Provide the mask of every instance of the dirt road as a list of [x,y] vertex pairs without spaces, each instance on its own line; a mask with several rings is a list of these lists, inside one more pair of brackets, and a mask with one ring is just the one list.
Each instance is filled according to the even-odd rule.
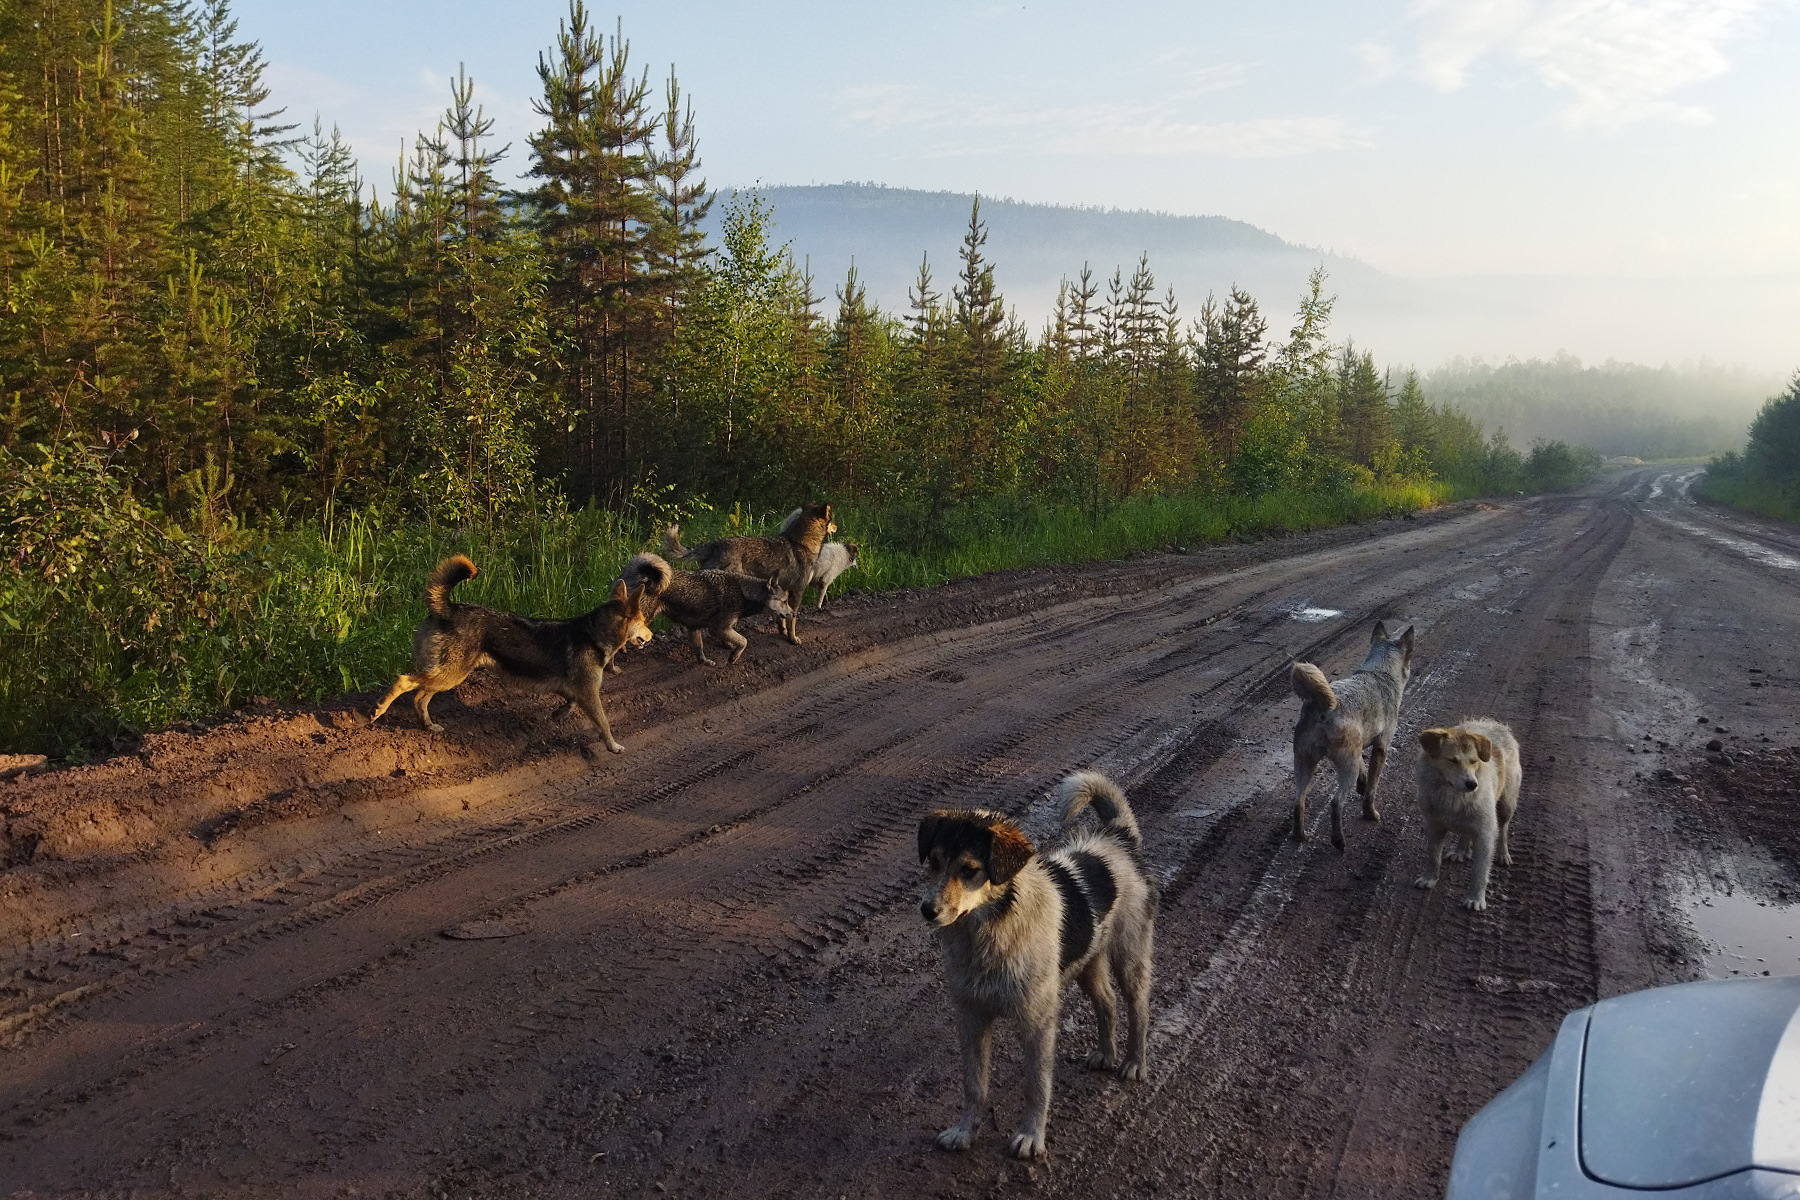
[[[0,1195],[217,1196],[1429,1196],[1440,1192],[1458,1126],[1542,1050],[1564,1012],[1606,994],[1733,969],[1800,973],[1764,942],[1786,936],[1800,837],[1778,792],[1794,778],[1800,635],[1800,537],[1694,503],[1690,471],[1641,468],[1573,497],[1520,499],[1272,542],[987,578],[907,595],[855,599],[802,627],[804,647],[754,635],[747,660],[729,672],[699,668],[661,641],[607,688],[624,756],[589,753],[581,726],[537,698],[478,691],[433,708],[448,733],[363,725],[351,707],[259,715],[150,740],[137,756],[0,787],[8,866],[0,880]],[[1070,767],[1109,770],[1129,788],[1161,892],[1150,1082],[1132,1087],[1082,1070],[1092,1024],[1073,990],[1064,1017],[1047,1164],[1010,1163],[992,1126],[965,1156],[936,1152],[930,1136],[956,1115],[958,1068],[940,973],[916,906],[915,819],[933,804],[1000,807],[1047,833],[1046,790]],[[1378,826],[1348,820],[1348,851],[1288,841],[1292,658],[1352,670],[1376,618],[1417,627],[1420,648]],[[1475,712],[1510,720],[1526,749],[1514,868],[1497,870],[1486,914],[1460,909],[1461,867],[1431,894],[1411,888],[1424,850],[1411,788],[1412,733]],[[1017,1042],[1002,1037],[995,1081],[999,1131],[1019,1115]]]

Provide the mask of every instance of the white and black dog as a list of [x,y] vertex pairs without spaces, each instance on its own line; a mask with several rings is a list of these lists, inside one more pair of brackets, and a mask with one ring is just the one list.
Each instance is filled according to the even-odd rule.
[[[1026,1054],[1026,1111],[1008,1151],[1027,1160],[1044,1154],[1061,991],[1066,983],[1076,979],[1095,1007],[1099,1044],[1088,1065],[1137,1081],[1145,1078],[1156,890],[1136,862],[1141,836],[1131,808],[1117,786],[1097,772],[1068,775],[1059,788],[1065,834],[1054,848],[1039,855],[1023,831],[1003,815],[985,810],[935,810],[920,821],[917,850],[930,878],[920,909],[936,929],[962,1045],[965,1103],[961,1120],[937,1136],[939,1148],[967,1150],[986,1110],[993,1021],[1004,1017],[1019,1023]],[[1115,982],[1124,995],[1128,1031],[1123,1059],[1118,1053]],[[1098,829],[1069,831],[1082,809],[1091,805],[1102,820]]]

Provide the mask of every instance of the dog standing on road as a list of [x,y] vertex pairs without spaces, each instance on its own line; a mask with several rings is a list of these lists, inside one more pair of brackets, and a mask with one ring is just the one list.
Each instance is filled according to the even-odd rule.
[[645,609],[655,596],[643,586],[632,590],[622,581],[615,582],[609,601],[582,616],[564,619],[531,618],[450,599],[453,588],[478,574],[474,562],[458,554],[439,563],[428,580],[424,593],[430,615],[415,629],[413,674],[402,674],[374,711],[371,722],[379,719],[399,696],[415,691],[414,706],[423,724],[434,733],[444,732],[429,716],[429,702],[438,693],[456,688],[477,668],[494,667],[509,680],[553,692],[581,709],[600,731],[610,752],[624,751],[613,735],[599,695],[605,670],[621,647],[648,643],[651,634]]
[[658,555],[643,552],[632,559],[620,576],[628,586],[641,583],[655,599],[656,610],[687,628],[698,660],[705,665],[714,665],[704,650],[705,633],[710,632],[729,648],[728,665],[735,664],[749,642],[735,627],[739,619],[767,612],[784,619],[793,614],[777,578],[765,580],[718,570],[678,571]]
[[824,609],[828,589],[839,575],[858,563],[859,549],[856,543],[828,542],[821,547],[813,569],[811,580],[818,588],[816,608]]
[[[1068,980],[1076,979],[1095,1007],[1099,1045],[1087,1064],[1139,1082],[1145,1077],[1156,891],[1136,862],[1142,839],[1132,810],[1119,788],[1102,774],[1084,772],[1065,777],[1058,790],[1065,831],[1090,804],[1101,820],[1099,829],[1070,832],[1054,849],[1039,855],[1026,835],[1004,815],[984,810],[936,810],[920,820],[917,851],[929,874],[920,912],[935,927],[962,1046],[965,1106],[960,1121],[935,1139],[942,1150],[968,1149],[987,1106],[992,1027],[998,1017],[1020,1024],[1026,1053],[1026,1110],[1008,1150],[1026,1160],[1044,1155],[1061,992]],[[1124,1058],[1118,1054],[1116,981],[1124,996],[1128,1028]]]
[[[1518,743],[1509,726],[1489,718],[1470,718],[1455,727],[1427,729],[1418,734],[1421,751],[1416,770],[1417,792],[1427,824],[1427,869],[1414,886],[1430,890],[1437,881],[1448,836],[1457,833],[1474,852],[1470,880],[1463,906],[1475,911],[1485,911],[1487,885],[1497,846],[1500,864],[1512,865],[1507,834],[1517,809],[1523,776]],[[1450,856],[1459,861],[1471,857],[1467,851]]]
[[[1292,686],[1303,705],[1294,733],[1295,791],[1293,838],[1306,841],[1306,794],[1320,763],[1328,758],[1335,765],[1338,785],[1331,800],[1332,843],[1341,850],[1345,847],[1340,810],[1352,788],[1363,797],[1363,818],[1374,823],[1381,819],[1374,797],[1397,726],[1403,693],[1409,678],[1415,631],[1410,626],[1397,638],[1390,638],[1384,622],[1376,622],[1368,655],[1356,672],[1332,685],[1316,664],[1295,662],[1291,675]],[[1363,761],[1364,747],[1372,747],[1366,770]]]
[[723,537],[689,549],[681,546],[679,525],[671,525],[664,535],[667,557],[689,562],[702,569],[728,571],[761,579],[775,578],[786,593],[786,600],[791,612],[781,620],[782,632],[789,642],[798,646],[797,614],[802,605],[802,597],[826,537],[837,529],[831,520],[829,503],[809,502],[789,515],[777,537]]

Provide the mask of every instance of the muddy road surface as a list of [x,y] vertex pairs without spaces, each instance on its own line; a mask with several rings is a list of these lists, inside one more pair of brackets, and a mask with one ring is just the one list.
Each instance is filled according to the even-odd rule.
[[[149,739],[138,754],[0,786],[0,1196],[1432,1196],[1441,1192],[1458,1127],[1545,1048],[1564,1012],[1606,994],[1713,973],[1797,973],[1795,756],[1800,537],[1695,502],[1691,469],[1643,468],[1569,496],[1477,505],[1301,537],[1077,568],[1009,573],[915,593],[859,599],[803,622],[800,648],[758,633],[739,667],[707,670],[662,638],[607,687],[622,757],[593,753],[582,725],[541,699],[475,686],[433,708],[448,732],[427,734],[404,705],[371,730],[353,705],[262,713]],[[1108,770],[1129,790],[1161,892],[1149,1081],[1135,1086],[1083,1070],[1093,1023],[1073,988],[1065,1002],[1046,1163],[1003,1157],[1021,1101],[1017,1039],[998,1039],[993,1118],[966,1155],[932,1148],[958,1111],[959,1067],[940,971],[917,907],[916,818],[932,805],[993,806],[1048,834],[1047,790],[1071,767]],[[1376,620],[1417,627],[1419,650],[1376,826],[1347,815],[1348,849],[1289,841],[1293,658],[1353,670]],[[1510,721],[1524,746],[1524,789],[1510,869],[1497,867],[1485,914],[1459,907],[1466,867],[1417,892],[1424,843],[1411,782],[1416,731],[1478,713]]]

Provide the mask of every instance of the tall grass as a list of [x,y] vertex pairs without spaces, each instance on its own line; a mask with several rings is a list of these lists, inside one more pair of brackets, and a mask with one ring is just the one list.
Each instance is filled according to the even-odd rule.
[[1703,494],[1727,505],[1762,515],[1791,522],[1800,522],[1800,497],[1794,489],[1760,477],[1724,474],[1710,469],[1701,479],[1695,488]]
[[953,540],[922,544],[891,531],[892,514],[847,510],[839,515],[842,537],[859,541],[860,574],[845,577],[852,590],[880,591],[893,588],[925,586],[1000,569],[1082,563],[1175,546],[1190,547],[1246,536],[1303,531],[1421,509],[1443,501],[1448,490],[1443,484],[1391,483],[1326,495],[1281,491],[1253,498],[1225,495],[1155,495],[1130,498],[1093,513],[1074,507],[1038,507],[965,520],[965,528],[953,530]]

